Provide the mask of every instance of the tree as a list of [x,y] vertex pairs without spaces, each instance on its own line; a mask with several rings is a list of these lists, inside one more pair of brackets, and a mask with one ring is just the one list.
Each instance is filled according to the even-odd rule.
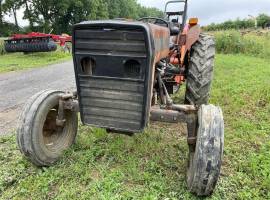
[[242,20],[238,18],[239,19],[237,19],[233,21],[232,20],[226,21],[222,23],[218,24],[213,23],[207,26],[203,27],[205,29],[203,30],[210,31],[224,30],[231,29],[241,29],[254,28],[254,23],[253,19],[244,19]]
[[0,0],[0,28],[2,26],[3,22],[3,13],[2,6],[3,0]]
[[21,0],[21,3],[25,9],[24,15],[24,19],[28,19],[29,23],[30,30],[31,29],[35,28],[34,27],[35,18],[33,13],[33,9],[32,2],[29,0]]
[[17,30],[18,32],[20,28],[18,23],[17,14],[17,10],[20,9],[21,5],[21,2],[17,0],[6,0],[3,5],[3,9],[5,13],[8,13],[9,15],[13,15],[15,24]]
[[[17,11],[20,7],[24,9],[24,19],[29,20],[29,27],[23,29],[27,32],[32,31],[42,31],[48,33],[53,29],[54,33],[60,34],[63,33],[70,33],[72,25],[82,21],[91,20],[122,18],[127,18],[136,19],[140,17],[145,17],[150,16],[163,17],[163,12],[157,9],[144,7],[137,3],[137,0],[0,0],[0,5],[4,2],[5,13],[7,13],[14,16],[14,22],[17,28],[19,28],[17,17]],[[3,18],[1,14],[2,7],[0,6],[0,26]]]
[[120,10],[119,17],[122,18],[127,18],[134,19],[138,18],[137,9],[137,4],[136,0],[119,0],[120,4]]
[[118,0],[107,0],[109,16],[110,20],[111,19],[119,18],[120,16],[121,8],[120,10],[121,6],[121,2]]
[[269,22],[270,24],[270,16],[269,16],[265,14],[261,14],[257,17],[258,25],[259,26],[263,28],[265,28],[265,27]]
[[[37,21],[38,24],[43,26],[45,32],[48,32],[50,28],[50,20],[52,17],[52,8],[54,5],[52,0],[44,1],[46,0],[32,0],[32,2],[34,10],[34,14],[38,20]],[[39,18],[39,16],[42,16],[42,19]]]
[[[69,4],[69,0],[32,0],[33,10],[33,14],[37,20],[37,23],[42,26],[44,27],[44,32],[49,32],[51,29],[53,25],[58,19],[58,18],[63,16],[67,10],[68,7],[70,3]],[[41,15],[41,19],[40,17]]]
[[90,6],[91,4],[90,11],[90,12],[88,16],[88,20],[92,19],[93,20],[105,19],[109,18],[108,13],[108,5],[106,0],[93,0],[91,1],[90,2]]
[[[66,5],[66,9],[62,9],[63,13],[59,13],[55,16],[55,20],[52,22],[52,26],[55,32],[59,34],[64,32],[65,33],[70,33],[72,25],[78,23],[82,21],[90,20],[105,19],[109,18],[108,4],[107,1],[103,0],[70,0]],[[60,7],[59,10],[61,10]]]
[[156,8],[149,8],[142,6],[139,4],[138,5],[138,14],[139,18],[146,17],[155,17],[164,18],[164,13],[160,10]]

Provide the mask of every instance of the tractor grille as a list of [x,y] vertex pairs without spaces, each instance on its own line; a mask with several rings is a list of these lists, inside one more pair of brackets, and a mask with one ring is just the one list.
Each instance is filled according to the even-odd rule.
[[145,40],[145,33],[143,29],[120,28],[106,25],[102,25],[76,27],[73,34],[74,40],[74,45],[73,50],[78,91],[80,103],[81,116],[83,123],[94,126],[106,128],[118,131],[131,132],[141,131],[145,127],[146,121],[146,106],[148,85],[149,61],[147,49],[147,44]]
[[77,53],[97,55],[125,56],[142,57],[146,57],[146,51],[143,32],[139,31],[128,31],[112,29],[108,28],[109,29],[85,30],[78,30],[76,33],[76,44],[75,49]]
[[144,96],[143,97],[144,86],[143,82],[126,81],[116,80],[108,80],[104,81],[104,79],[100,78],[80,77],[81,99],[82,109],[82,113],[84,117],[85,122],[89,124],[93,124],[102,127],[106,127],[118,129],[127,128],[131,130],[137,130],[141,127],[143,110]]

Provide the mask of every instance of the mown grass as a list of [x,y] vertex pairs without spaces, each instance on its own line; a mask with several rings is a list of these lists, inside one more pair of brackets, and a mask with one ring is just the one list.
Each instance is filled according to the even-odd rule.
[[239,31],[233,30],[229,31],[223,31],[211,32],[214,34],[216,41],[216,48],[218,52],[218,53],[229,54],[243,54],[251,56],[259,57],[267,59],[270,59],[270,32],[251,32],[247,33]]
[[28,54],[18,53],[14,53],[2,55],[0,55],[0,73],[14,71],[23,70],[32,68],[45,66],[51,64],[62,62],[71,59],[71,54],[62,52],[61,51],[57,51],[55,52],[48,52],[36,53]]
[[[23,158],[17,149],[14,136],[1,138],[0,143],[0,199],[79,199],[143,199],[147,200],[158,199],[198,199],[187,191],[185,176],[188,152],[185,135],[181,132],[183,125],[176,125],[154,124],[143,133],[130,137],[122,135],[107,134],[104,130],[87,127],[80,127],[76,144],[68,151],[58,164],[50,168],[37,168]],[[269,167],[270,161],[270,81],[269,77],[270,71],[270,61],[241,55],[218,55],[216,62],[215,79],[212,93],[211,102],[222,107],[224,112],[226,126],[225,153],[222,174],[215,193],[207,199],[270,199],[270,171]]]

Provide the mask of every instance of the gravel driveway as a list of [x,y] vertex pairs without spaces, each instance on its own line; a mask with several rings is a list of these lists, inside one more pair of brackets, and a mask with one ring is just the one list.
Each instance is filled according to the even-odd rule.
[[8,134],[13,132],[16,127],[18,118],[20,114],[22,108],[27,99],[36,93],[42,90],[48,89],[71,90],[75,90],[75,78],[72,60],[64,63],[51,65],[47,67],[42,68],[38,68],[25,71],[0,74],[0,135]]

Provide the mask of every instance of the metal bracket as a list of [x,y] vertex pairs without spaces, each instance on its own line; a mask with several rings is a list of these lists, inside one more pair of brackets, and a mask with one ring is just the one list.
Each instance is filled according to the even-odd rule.
[[60,127],[64,127],[66,120],[64,115],[64,111],[66,110],[70,110],[75,112],[79,112],[79,104],[77,98],[77,93],[66,93],[59,96],[59,100],[58,113],[56,121],[56,125]]
[[188,137],[187,141],[190,146],[194,146],[196,143],[198,117],[197,116],[198,109],[194,106],[190,105],[177,105],[173,104],[170,108],[166,108],[152,107],[150,118],[151,121],[156,121],[170,123],[186,123],[187,125],[188,133]]
[[56,125],[59,127],[64,127],[66,120],[64,116],[64,99],[63,101],[62,97],[60,97],[59,102],[58,110],[58,114],[56,120]]
[[65,101],[64,102],[64,109],[66,110],[70,110],[74,112],[79,112],[79,105],[78,100],[73,99],[69,99]]

